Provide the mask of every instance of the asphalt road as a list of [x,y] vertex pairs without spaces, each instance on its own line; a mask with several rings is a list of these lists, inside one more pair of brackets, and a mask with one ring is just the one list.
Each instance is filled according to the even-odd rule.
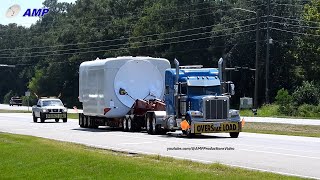
[[[191,160],[206,163],[210,163],[217,162],[233,166],[272,172],[290,175],[320,179],[320,138],[274,135],[247,133],[241,133],[238,139],[229,138],[228,134],[205,135],[191,139],[181,137],[179,133],[173,133],[169,135],[149,135],[146,133],[137,133],[123,132],[105,128],[95,129],[89,129],[79,128],[77,120],[70,120],[66,123],[52,123],[55,121],[49,121],[45,123],[33,123],[31,115],[29,114],[0,113],[0,131],[10,133],[30,135],[64,141],[73,142],[96,147],[130,152],[134,153],[153,154]],[[168,148],[197,148],[195,147],[218,148],[227,148],[230,150],[168,150]]]

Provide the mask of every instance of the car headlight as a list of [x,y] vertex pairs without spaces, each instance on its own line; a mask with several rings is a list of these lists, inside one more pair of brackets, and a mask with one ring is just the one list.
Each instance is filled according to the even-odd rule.
[[47,112],[49,110],[46,109],[42,109],[42,112]]
[[67,108],[65,108],[64,107],[63,112],[67,112]]

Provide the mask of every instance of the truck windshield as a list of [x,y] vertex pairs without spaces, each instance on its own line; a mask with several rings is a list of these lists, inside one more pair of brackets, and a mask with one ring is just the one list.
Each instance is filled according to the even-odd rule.
[[45,100],[47,101],[43,101],[43,106],[63,106],[62,102],[59,100]]
[[210,86],[206,87],[198,86],[189,86],[188,89],[188,94],[197,95],[219,95],[220,90],[220,86]]

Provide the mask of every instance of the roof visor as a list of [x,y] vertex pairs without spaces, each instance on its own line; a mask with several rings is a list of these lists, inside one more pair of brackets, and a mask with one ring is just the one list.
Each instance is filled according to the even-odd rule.
[[190,77],[185,81],[187,81],[187,85],[190,86],[216,86],[220,85],[220,80],[216,77],[210,77],[200,76],[198,77]]

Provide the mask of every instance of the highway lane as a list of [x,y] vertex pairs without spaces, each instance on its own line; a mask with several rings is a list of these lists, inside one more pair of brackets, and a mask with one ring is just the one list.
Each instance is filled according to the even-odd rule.
[[[285,118],[281,118],[263,117],[240,117],[242,118],[246,121],[244,122],[256,122],[275,123],[288,124],[307,125],[320,125],[320,120],[318,119],[299,119]],[[6,104],[0,104],[0,109],[13,110],[28,110],[28,107],[26,106],[10,106]],[[77,111],[74,109],[68,109],[68,112],[71,113],[81,113],[82,111],[83,110],[79,109]],[[29,107],[30,112],[31,111],[31,107]]]
[[[0,109],[9,110],[19,110],[28,111],[28,109],[31,113],[32,109],[32,105],[28,107],[29,106],[10,106],[7,104],[0,104]],[[81,113],[82,111],[81,109],[77,110],[73,109],[68,109],[68,113]]]
[[[70,120],[66,123],[53,123],[54,121],[43,123],[33,123],[31,115],[29,114],[0,113],[0,131],[10,133],[30,135],[64,141],[73,142],[96,147],[136,153],[152,154],[156,154],[184,159],[188,159],[205,163],[210,163],[217,162],[238,167],[274,172],[284,174],[320,179],[320,138],[288,136],[247,133],[241,133],[238,139],[229,138],[228,134],[205,135],[192,139],[181,137],[179,133],[173,133],[169,135],[149,135],[145,133],[137,133],[123,132],[105,128],[95,129],[89,129],[79,128],[77,120]],[[230,150],[168,150],[168,148],[196,148],[194,147],[219,148],[227,148]]]

